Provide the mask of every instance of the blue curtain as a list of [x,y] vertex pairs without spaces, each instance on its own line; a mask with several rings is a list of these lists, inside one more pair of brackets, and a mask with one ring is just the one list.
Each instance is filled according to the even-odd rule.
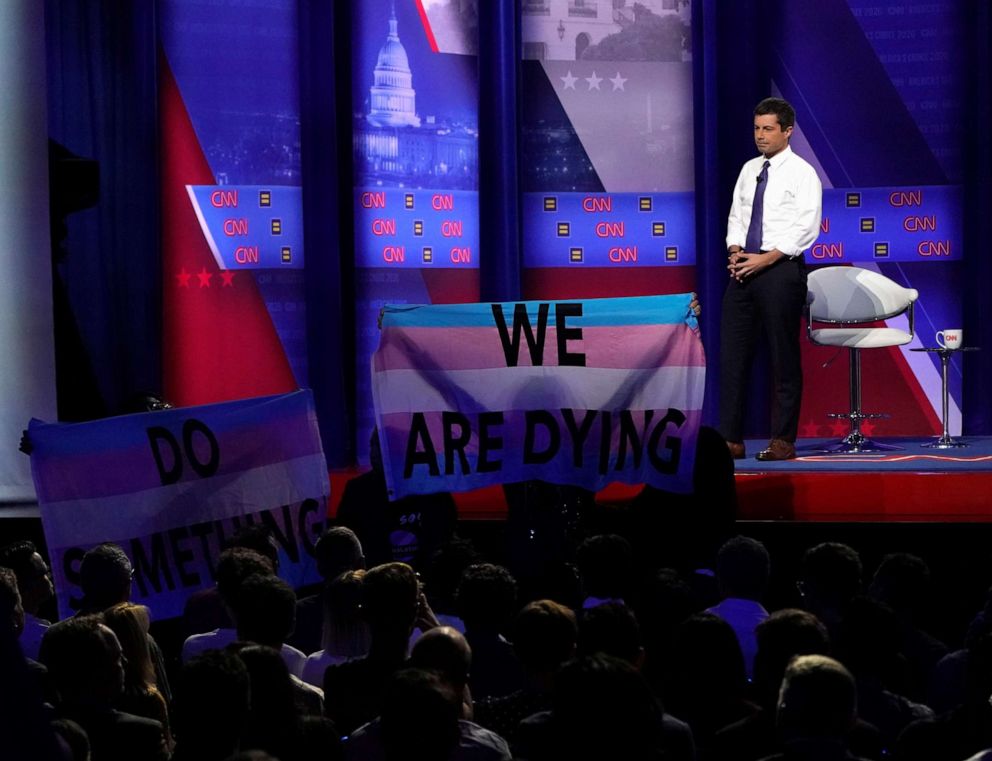
[[348,3],[328,3],[321,0],[301,0],[299,6],[300,52],[301,154],[303,186],[305,264],[309,382],[314,394],[325,455],[330,467],[344,467],[355,461],[354,420],[354,384],[351,372],[354,349],[354,275],[351,257],[341,253],[353,251],[353,219],[351,203],[351,81],[349,33]]
[[96,207],[68,216],[68,234],[62,246],[67,255],[55,272],[58,363],[60,416],[78,419],[121,412],[130,398],[140,391],[159,391],[161,380],[160,340],[161,290],[157,153],[155,3],[124,0],[80,3],[69,0],[46,0],[49,137],[76,155],[99,161],[99,198]]
[[482,301],[507,301],[520,299],[520,279],[521,268],[520,189],[518,181],[517,148],[520,108],[519,89],[521,50],[520,15],[515,0],[482,0],[479,4],[479,157],[479,202],[481,261],[480,265],[481,297]]
[[989,53],[989,42],[992,37],[992,11],[986,0],[970,0],[971,32],[968,59],[971,63],[967,72],[971,81],[966,91],[974,96],[969,122],[967,154],[970,158],[966,165],[964,218],[965,230],[964,325],[967,345],[980,347],[982,351],[965,354],[963,385],[963,432],[969,435],[992,433],[992,395],[987,384],[992,376],[992,302],[988,295],[992,284],[992,256],[988,255],[989,241],[987,218],[992,205],[992,152],[986,128],[979,126],[989,124],[992,117],[992,60]]
[[[741,166],[754,155],[752,116],[754,105],[770,93],[771,73],[767,44],[759,44],[769,37],[764,0],[739,0],[731,4],[714,0],[695,0],[693,26],[693,49],[702,53],[694,57],[695,138],[695,185],[697,226],[697,288],[703,311],[701,324],[707,360],[707,387],[704,402],[704,422],[714,426],[718,423],[721,304],[728,277],[726,269],[726,227],[733,189]],[[764,435],[767,431],[770,409],[770,396],[757,393],[746,410],[745,429],[747,435]],[[770,370],[760,353],[753,366],[751,388],[770,389]]]

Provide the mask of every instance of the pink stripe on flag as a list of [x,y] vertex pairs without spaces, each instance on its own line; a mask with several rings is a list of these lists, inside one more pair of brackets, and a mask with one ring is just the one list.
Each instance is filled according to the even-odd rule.
[[[481,369],[508,366],[498,330],[494,327],[414,328],[388,328],[382,331],[379,348],[374,355],[374,372],[405,369],[429,370],[434,369],[452,370]],[[705,365],[704,352],[694,330],[685,324],[664,324],[658,325],[607,326],[582,328],[582,340],[568,340],[566,348],[569,353],[585,353],[586,367],[617,369],[655,368],[663,365],[670,367],[701,367]],[[554,327],[548,326],[544,347],[544,366],[558,366],[557,333]],[[521,332],[518,366],[533,366],[525,335]]]

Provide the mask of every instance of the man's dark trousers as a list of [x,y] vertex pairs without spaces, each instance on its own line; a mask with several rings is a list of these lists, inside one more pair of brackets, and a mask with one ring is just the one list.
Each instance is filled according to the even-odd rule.
[[800,345],[800,323],[807,295],[806,272],[804,260],[801,256],[792,259],[784,258],[742,283],[730,278],[722,303],[720,371],[720,430],[726,441],[743,442],[743,419],[745,403],[749,395],[750,368],[759,332],[763,331],[768,339],[774,382],[774,402],[771,437],[794,443],[797,437],[803,384]]

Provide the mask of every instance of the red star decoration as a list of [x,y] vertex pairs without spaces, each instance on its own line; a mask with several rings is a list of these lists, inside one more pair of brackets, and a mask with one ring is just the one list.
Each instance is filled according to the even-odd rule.
[[867,436],[871,436],[874,432],[877,426],[878,425],[870,421],[863,421],[861,425],[861,429],[863,433]]
[[845,420],[837,419],[831,425],[831,435],[836,436],[844,435],[850,431],[850,423]]
[[229,270],[225,270],[220,273],[222,281],[222,287],[233,287],[233,280],[235,273]]
[[209,287],[213,274],[206,271],[205,267],[202,268],[200,273],[197,273],[200,288]]
[[820,427],[817,423],[810,421],[802,425],[803,438],[807,438],[818,437]]
[[189,288],[189,282],[192,276],[190,273],[186,272],[185,268],[181,268],[183,269],[176,276],[178,283],[179,287],[185,288]]

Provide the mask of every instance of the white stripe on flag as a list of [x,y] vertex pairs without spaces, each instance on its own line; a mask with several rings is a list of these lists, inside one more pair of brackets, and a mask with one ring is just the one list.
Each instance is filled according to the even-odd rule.
[[497,411],[547,409],[551,400],[556,408],[588,409],[658,409],[672,407],[685,411],[701,409],[703,401],[705,366],[633,369],[540,366],[447,371],[395,370],[373,373],[378,414],[455,410],[466,413],[487,410]]

